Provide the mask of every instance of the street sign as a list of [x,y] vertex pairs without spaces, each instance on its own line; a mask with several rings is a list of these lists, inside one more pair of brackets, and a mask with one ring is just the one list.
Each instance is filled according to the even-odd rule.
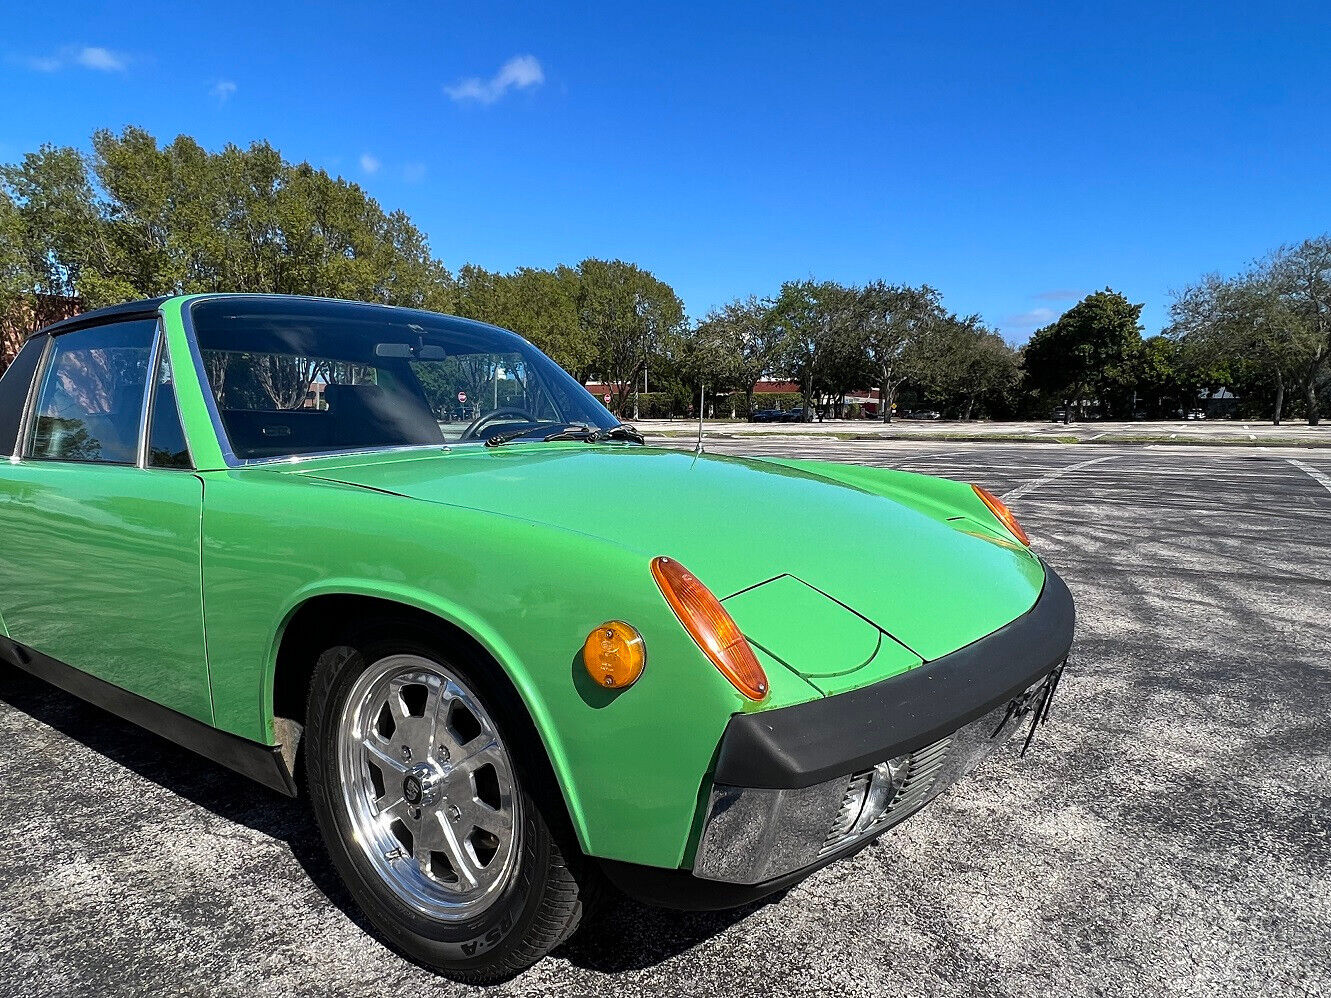
[[463,391],[459,391],[457,394],[457,399],[459,403],[465,403],[467,400],[467,394]]

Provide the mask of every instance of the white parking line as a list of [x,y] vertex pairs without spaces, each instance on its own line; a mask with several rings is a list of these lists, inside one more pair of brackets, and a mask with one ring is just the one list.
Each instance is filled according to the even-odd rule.
[[1329,492],[1331,492],[1331,477],[1319,470],[1299,460],[1290,458],[1287,462],[1308,474],[1315,481],[1321,485]]
[[1044,486],[1065,475],[1096,464],[1115,459],[1119,455],[1109,455],[1088,460],[1055,471],[1006,493],[1001,497],[1005,502],[1022,497]]

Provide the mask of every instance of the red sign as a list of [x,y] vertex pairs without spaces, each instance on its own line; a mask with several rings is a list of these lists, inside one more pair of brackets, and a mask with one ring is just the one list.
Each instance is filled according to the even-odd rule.
[[457,399],[459,403],[465,403],[467,400],[467,394],[463,391],[459,391],[457,394]]
[[607,393],[603,395],[603,402],[608,405],[611,401],[611,394]]

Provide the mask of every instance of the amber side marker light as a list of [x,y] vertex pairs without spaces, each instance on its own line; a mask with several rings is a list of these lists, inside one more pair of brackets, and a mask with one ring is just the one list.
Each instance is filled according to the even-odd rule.
[[678,562],[665,557],[656,557],[651,564],[652,573],[666,600],[679,620],[707,657],[741,694],[754,701],[764,700],[769,691],[768,678],[741,631],[716,597],[697,578]]
[[971,485],[972,489],[1010,533],[1025,546],[1030,546],[1030,539],[1006,505],[997,497],[983,487],[976,485]]
[[613,620],[600,625],[589,634],[583,646],[583,661],[588,673],[597,685],[611,689],[621,689],[632,685],[643,673],[646,658],[644,641],[637,630],[623,621]]

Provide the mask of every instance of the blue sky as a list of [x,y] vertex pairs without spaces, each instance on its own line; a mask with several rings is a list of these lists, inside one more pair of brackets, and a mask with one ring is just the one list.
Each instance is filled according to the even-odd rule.
[[935,5],[862,3],[852,12],[817,4],[411,4],[141,3],[18,6],[0,37],[0,160],[9,161],[44,142],[85,145],[94,128],[141,124],[163,140],[188,132],[210,147],[268,138],[292,161],[307,160],[361,184],[387,208],[406,209],[450,268],[469,260],[494,269],[615,256],[640,263],[677,288],[693,316],[734,296],[771,293],[791,278],[932,283],[957,312],[978,312],[1018,343],[1084,292],[1109,285],[1142,302],[1148,334],[1166,323],[1169,292],[1209,270],[1232,271],[1270,248],[1331,229],[1331,9],[1324,3]]

